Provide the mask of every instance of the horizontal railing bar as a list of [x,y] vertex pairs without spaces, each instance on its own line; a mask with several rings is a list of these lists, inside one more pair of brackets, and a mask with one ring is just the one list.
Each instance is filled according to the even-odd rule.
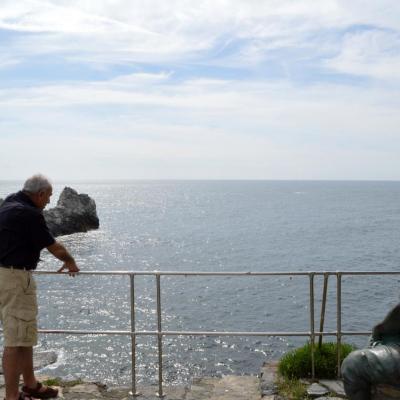
[[339,271],[336,273],[333,274],[335,275],[340,273],[342,276],[347,275],[359,276],[362,275],[375,275],[373,276],[380,275],[400,275],[400,271]]
[[[211,331],[164,331],[159,333],[164,336],[309,336],[312,334],[309,332],[243,332]],[[330,332],[324,333],[316,332],[315,334],[331,335],[336,336],[336,332]]]
[[[126,331],[100,331],[78,330],[64,330],[42,329],[37,331],[40,333],[63,334],[86,335],[125,335],[129,336],[133,335],[138,336],[158,336],[159,334],[163,336],[310,336],[310,333],[306,332],[232,332],[220,331],[222,332],[214,331],[160,331],[162,332],[154,331],[138,331],[134,332]],[[329,335],[329,333],[324,333],[324,335]],[[336,333],[332,334],[336,336]]]
[[[352,275],[356,276],[363,275],[400,275],[400,271],[305,271],[303,272],[299,271],[279,272],[275,271],[269,272],[248,272],[244,271],[240,272],[230,271],[223,272],[193,271],[82,271],[77,274],[80,275],[141,275],[154,276],[158,275],[167,276],[307,276],[311,274],[319,276],[330,275]],[[34,271],[35,274],[47,274],[66,275],[69,273],[67,272],[60,273],[56,271],[41,270],[43,271]]]
[[52,329],[39,329],[38,332],[41,333],[69,334],[84,335],[116,335],[128,335],[135,334],[137,333],[133,333],[130,331],[121,331],[115,330],[111,331],[99,330],[101,331],[79,330],[72,330]]
[[241,332],[213,331],[165,331],[160,333],[164,336],[198,336],[196,335],[205,336],[310,336],[310,332]]
[[[198,272],[188,271],[119,271],[81,271],[75,275],[127,275],[158,276],[156,275],[165,276],[264,276],[307,276],[311,273],[307,272],[233,272],[229,271],[225,272],[212,272],[200,271]],[[51,271],[43,270],[41,271],[34,271],[35,274],[49,274],[68,275],[68,272],[60,273],[56,271]]]
[[[134,332],[122,330],[124,331],[112,330],[106,331],[102,330],[98,331],[86,330],[73,330],[51,329],[39,329],[38,333],[72,334],[83,335],[125,335],[129,336],[133,335],[138,336],[156,336],[159,334],[163,336],[310,336],[311,332],[253,332],[221,331],[160,331],[162,332],[154,331],[136,331]],[[370,335],[372,332],[353,332],[343,332],[340,334],[349,336],[364,335]],[[336,330],[331,332],[314,332],[314,336],[337,336]],[[3,331],[1,328],[0,330],[1,334]]]

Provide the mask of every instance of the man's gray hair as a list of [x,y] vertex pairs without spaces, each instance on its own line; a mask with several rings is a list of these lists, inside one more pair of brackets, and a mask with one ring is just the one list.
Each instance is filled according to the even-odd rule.
[[38,174],[36,174],[26,180],[23,187],[23,191],[34,194],[43,191],[50,189],[52,185],[48,178],[47,179],[44,175]]

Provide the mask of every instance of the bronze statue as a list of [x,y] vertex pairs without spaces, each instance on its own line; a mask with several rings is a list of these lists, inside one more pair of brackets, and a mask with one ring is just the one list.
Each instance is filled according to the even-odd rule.
[[387,384],[400,385],[400,303],[387,314],[383,321],[374,327],[367,348],[350,353],[343,362],[341,368],[345,391],[350,400],[371,400],[371,389],[378,384]]

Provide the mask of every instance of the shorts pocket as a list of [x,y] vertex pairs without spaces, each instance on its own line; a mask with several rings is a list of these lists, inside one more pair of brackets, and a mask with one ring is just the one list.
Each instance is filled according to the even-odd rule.
[[12,309],[8,311],[8,312],[4,322],[4,330],[7,341],[22,343],[30,343],[36,341],[37,334],[37,330],[36,311],[33,309]]

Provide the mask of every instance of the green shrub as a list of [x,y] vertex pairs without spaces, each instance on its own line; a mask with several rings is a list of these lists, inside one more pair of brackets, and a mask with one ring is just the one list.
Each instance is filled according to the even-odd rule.
[[[278,368],[279,373],[284,377],[292,379],[295,378],[311,378],[311,346],[309,342],[307,344],[288,353],[282,357],[279,363]],[[337,377],[337,347],[336,343],[322,343],[321,350],[316,343],[314,349],[315,371],[315,377],[329,379]],[[352,351],[356,348],[349,344],[341,343],[341,356],[342,360]]]

